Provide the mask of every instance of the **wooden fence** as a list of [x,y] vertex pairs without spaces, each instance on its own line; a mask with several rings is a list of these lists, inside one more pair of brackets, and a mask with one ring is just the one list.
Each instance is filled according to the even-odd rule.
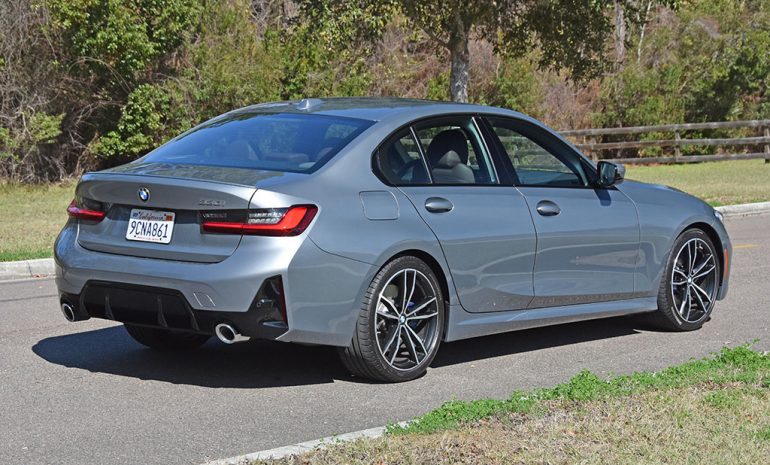
[[[751,120],[744,121],[697,123],[615,128],[590,129],[561,131],[561,134],[575,142],[577,147],[594,160],[608,159],[622,163],[639,164],[668,163],[681,163],[741,159],[765,159],[765,163],[770,163],[770,120]],[[682,135],[692,131],[714,130],[718,129],[748,129],[758,135],[745,137],[721,138],[687,138]],[[673,154],[665,156],[624,158],[620,156],[622,150],[648,148],[650,147],[673,148]],[[601,140],[605,136],[622,136],[643,134],[647,133],[667,133],[673,135],[669,138],[652,140],[645,139],[629,141],[606,142]],[[711,155],[681,155],[682,146],[729,147],[738,148]]]

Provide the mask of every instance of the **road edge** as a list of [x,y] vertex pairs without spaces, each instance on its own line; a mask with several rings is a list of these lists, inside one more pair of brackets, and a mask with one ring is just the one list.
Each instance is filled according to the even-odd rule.
[[[53,275],[55,271],[54,262],[53,258],[43,258],[41,259],[27,260],[7,262],[0,262],[0,282],[23,279],[44,277]],[[715,209],[724,215],[725,218],[735,218],[770,213],[770,202],[757,202],[759,203],[740,204],[716,207]]]
[[7,262],[0,262],[0,282],[7,281],[34,278],[46,277],[54,274],[55,270],[53,258],[43,258],[41,259],[26,260]]
[[[387,427],[377,427],[348,433],[300,443],[256,452],[223,459],[218,459],[207,462],[201,465],[243,465],[255,461],[263,460],[280,459],[313,451],[313,450],[322,449],[331,445],[345,442],[349,442],[364,438],[373,439],[381,437],[386,433]],[[402,427],[407,426],[408,422],[404,421],[396,424]]]
[[721,213],[727,218],[731,218],[749,216],[757,215],[766,213],[770,213],[770,202],[760,202],[756,203],[740,204],[716,207],[714,208]]

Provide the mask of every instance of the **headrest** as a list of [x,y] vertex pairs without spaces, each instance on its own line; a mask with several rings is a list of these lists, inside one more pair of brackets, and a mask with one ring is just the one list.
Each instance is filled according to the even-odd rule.
[[458,129],[451,129],[443,131],[434,137],[427,150],[427,154],[428,160],[431,166],[437,166],[441,159],[447,152],[454,151],[461,163],[466,164],[469,156],[468,153],[467,139],[462,131]]
[[449,152],[445,153],[437,163],[433,165],[433,168],[451,169],[460,164],[463,164],[458,154],[455,151],[451,150]]

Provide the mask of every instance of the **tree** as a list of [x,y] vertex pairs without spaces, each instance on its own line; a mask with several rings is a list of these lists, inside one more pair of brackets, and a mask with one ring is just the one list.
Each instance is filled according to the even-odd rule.
[[[447,49],[451,59],[449,86],[452,100],[466,103],[468,96],[469,72],[470,63],[469,42],[473,36],[493,43],[497,52],[505,56],[523,56],[537,49],[539,66],[567,70],[574,79],[579,80],[594,77],[603,71],[607,41],[618,26],[637,21],[642,16],[628,13],[636,12],[637,0],[478,0],[463,2],[455,0],[299,0],[305,11],[322,12],[329,18],[338,17],[352,9],[366,12],[375,4],[379,13],[400,12],[427,35],[437,46]],[[369,21],[376,27],[366,29],[365,37],[376,36],[382,23]],[[615,25],[618,10],[626,13],[620,17],[621,24]]]
[[[454,101],[467,102],[470,58],[468,44],[473,35],[491,42],[501,55],[523,55],[534,49],[538,49],[540,66],[567,70],[574,79],[580,80],[596,76],[603,70],[606,44],[614,29],[611,13],[618,7],[633,3],[633,0],[489,0],[467,2],[459,2],[451,0],[396,0],[397,7],[439,45],[447,49],[451,57],[450,96]],[[624,21],[629,21],[632,15],[626,15]],[[632,9],[635,5],[628,5],[627,9]]]

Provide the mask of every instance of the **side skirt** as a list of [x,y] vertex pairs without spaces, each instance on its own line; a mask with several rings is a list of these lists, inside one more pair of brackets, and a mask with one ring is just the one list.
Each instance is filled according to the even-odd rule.
[[468,313],[458,305],[450,307],[445,341],[455,341],[475,337],[550,325],[655,311],[657,307],[657,298],[653,296],[633,299],[565,306],[500,312],[482,313]]

